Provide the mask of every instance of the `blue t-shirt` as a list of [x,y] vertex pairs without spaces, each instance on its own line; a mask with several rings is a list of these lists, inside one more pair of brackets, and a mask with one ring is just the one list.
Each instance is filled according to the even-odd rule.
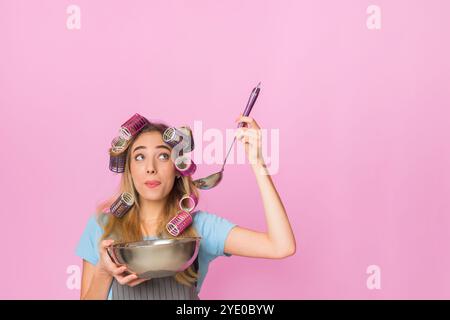
[[[236,225],[226,219],[204,211],[197,211],[193,219],[193,225],[201,238],[198,256],[199,266],[196,292],[199,293],[203,282],[208,270],[210,262],[219,256],[224,256],[228,257],[232,255],[224,253],[224,247],[226,239],[230,231]],[[88,221],[87,225],[76,248],[76,255],[96,266],[99,259],[99,251],[98,247],[103,231],[97,220],[97,216],[93,215]],[[144,240],[155,239],[157,237],[145,237]],[[112,298],[112,290],[109,291],[108,299]]]

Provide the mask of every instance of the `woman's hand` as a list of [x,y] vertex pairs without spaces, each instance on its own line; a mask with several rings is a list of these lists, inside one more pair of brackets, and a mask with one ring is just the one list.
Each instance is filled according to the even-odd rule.
[[133,273],[128,272],[126,266],[119,266],[114,263],[111,259],[107,252],[107,248],[113,244],[114,240],[103,240],[100,245],[100,260],[97,266],[99,272],[111,276],[115,278],[119,284],[123,285],[127,285],[133,287],[148,280],[149,279],[139,279],[137,275]]
[[244,122],[244,127],[237,129],[236,134],[237,139],[244,144],[246,153],[249,160],[252,165],[264,165],[264,160],[262,155],[261,140],[261,131],[259,126],[253,118],[244,116],[242,114],[235,120],[237,123]]

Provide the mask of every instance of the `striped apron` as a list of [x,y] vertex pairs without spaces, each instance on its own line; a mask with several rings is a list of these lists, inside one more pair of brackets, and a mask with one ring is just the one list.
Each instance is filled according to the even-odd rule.
[[[178,283],[172,275],[171,277],[156,278],[146,281],[134,287],[131,287],[127,285],[120,285],[114,277],[111,287],[112,293],[112,300],[200,300],[196,291],[197,282],[191,287]],[[198,256],[194,262],[195,269],[198,270]]]

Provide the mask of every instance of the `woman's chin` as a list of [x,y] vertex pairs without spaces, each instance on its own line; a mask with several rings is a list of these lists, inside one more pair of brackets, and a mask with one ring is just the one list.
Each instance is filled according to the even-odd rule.
[[158,201],[164,199],[164,196],[160,190],[146,190],[144,194],[141,195],[143,199],[151,201]]

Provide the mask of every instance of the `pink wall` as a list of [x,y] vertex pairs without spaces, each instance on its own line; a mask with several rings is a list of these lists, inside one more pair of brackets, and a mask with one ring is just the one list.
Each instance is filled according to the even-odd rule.
[[[263,89],[252,115],[265,129],[280,129],[279,171],[273,177],[291,219],[298,243],[297,255],[281,261],[237,257],[217,259],[212,265],[200,295],[201,299],[420,298],[450,298],[450,232],[450,150],[449,146],[450,56],[448,40],[450,3],[446,0],[247,1],[88,1],[0,1],[0,130],[3,147],[0,171],[2,230],[0,234],[2,249],[0,298],[77,299],[79,291],[67,285],[67,267],[81,265],[73,250],[96,203],[110,195],[120,179],[109,171],[107,149],[121,123],[134,113],[178,125],[202,121],[202,128],[233,129],[235,117],[242,111],[251,88],[261,80]],[[220,187],[204,192],[200,207],[248,228],[265,230],[265,218],[257,187],[249,165],[230,164]],[[68,30],[66,8],[73,3],[81,8],[81,30]],[[381,30],[369,30],[366,9],[373,3],[381,8]],[[368,289],[366,269],[373,264],[381,269],[381,289]],[[196,178],[219,169],[219,165],[201,165]]]

